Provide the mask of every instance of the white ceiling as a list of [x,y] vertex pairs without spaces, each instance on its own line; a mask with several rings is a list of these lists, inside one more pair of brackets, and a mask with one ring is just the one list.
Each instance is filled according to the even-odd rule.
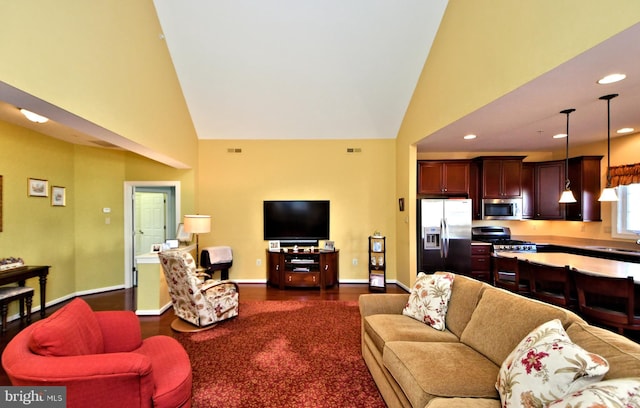
[[153,0],[199,139],[300,139],[395,138],[445,10],[447,0],[404,0],[400,2],[384,0],[269,0],[181,0]]
[[[405,0],[398,2],[383,0],[261,0],[153,0],[199,139],[322,139],[395,138],[446,6],[446,0]],[[597,98],[608,93],[620,93],[611,103],[612,130],[626,125],[640,131],[640,23],[631,28],[494,102],[425,138],[419,145],[420,152],[489,151],[551,151],[564,148],[564,140],[552,139],[551,135],[565,131],[566,117],[558,112],[572,107],[570,134],[571,146],[606,139],[606,103]],[[32,97],[10,87],[0,81],[0,118],[70,142],[105,147],[119,146],[153,158],[153,154],[121,137]],[[27,121],[14,109],[23,101],[25,106],[38,106],[55,120],[41,126]],[[624,72],[628,78],[620,83],[604,86],[594,84],[599,77],[612,72]],[[463,141],[462,136],[470,132],[479,135],[474,141]]]
[[[552,139],[553,134],[566,133],[566,115],[558,113],[569,108],[577,109],[569,117],[570,146],[579,145],[605,140],[607,136],[607,103],[598,97],[616,93],[620,95],[611,100],[611,138],[617,137],[615,131],[623,127],[631,127],[640,133],[640,23],[628,29],[484,107],[425,138],[418,146],[418,150],[423,152],[490,151],[552,151],[564,148],[567,139]],[[627,75],[626,79],[617,83],[606,85],[597,85],[597,80],[610,73],[623,73]],[[470,141],[464,140],[463,136],[470,133],[477,134],[477,138]]]

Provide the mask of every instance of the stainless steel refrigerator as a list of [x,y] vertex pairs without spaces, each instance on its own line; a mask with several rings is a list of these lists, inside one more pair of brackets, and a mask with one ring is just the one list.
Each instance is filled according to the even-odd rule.
[[471,270],[471,238],[472,216],[472,199],[420,199],[418,203],[418,270],[427,273],[438,271],[449,271],[462,274],[469,274]]

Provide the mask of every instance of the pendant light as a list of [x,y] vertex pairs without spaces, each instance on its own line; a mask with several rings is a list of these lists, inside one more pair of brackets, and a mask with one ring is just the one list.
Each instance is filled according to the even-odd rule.
[[618,96],[618,94],[610,94],[601,97],[598,99],[607,101],[607,166],[606,179],[607,177],[606,187],[602,191],[599,201],[619,201],[616,193],[615,188],[611,187],[610,160],[610,126],[610,100]]
[[570,188],[569,171],[568,167],[569,159],[569,115],[576,110],[572,108],[561,111],[560,113],[566,114],[566,147],[565,170],[565,175],[566,179],[565,184],[565,189],[562,194],[559,200],[559,203],[575,203],[576,200]]

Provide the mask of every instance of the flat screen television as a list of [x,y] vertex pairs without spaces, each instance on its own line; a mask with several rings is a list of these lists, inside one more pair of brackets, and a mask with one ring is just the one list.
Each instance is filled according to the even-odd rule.
[[329,239],[330,217],[330,202],[326,200],[281,200],[277,201],[264,201],[263,207],[264,219],[264,240],[279,240],[283,246],[300,245],[317,245],[318,241]]

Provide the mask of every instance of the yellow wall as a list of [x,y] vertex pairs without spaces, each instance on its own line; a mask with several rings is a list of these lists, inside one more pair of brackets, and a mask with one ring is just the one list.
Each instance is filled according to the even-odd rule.
[[[51,279],[47,288],[47,298],[58,297],[68,293],[69,288],[74,288],[75,250],[74,195],[73,146],[22,128],[0,122],[0,173],[3,177],[3,232],[0,232],[0,258],[12,256],[23,258],[26,263],[33,265],[51,265],[50,275],[55,275],[55,279]],[[63,186],[67,188],[67,207],[52,207],[50,197],[27,197],[27,178],[47,179],[50,186]],[[31,279],[27,284],[35,288],[34,306],[39,303],[39,292],[37,279]]]
[[139,144],[193,167],[197,167],[197,137],[164,39],[160,38],[161,30],[152,0],[121,1],[113,0],[84,2],[73,0],[32,0],[19,2],[3,2],[0,20],[0,54],[4,63],[0,64],[0,80]]
[[[198,209],[200,214],[212,214],[212,233],[200,235],[200,246],[230,245],[235,253],[231,278],[266,280],[265,251],[267,244],[263,239],[262,200],[293,199],[328,199],[331,203],[331,217],[330,234],[340,252],[340,280],[366,280],[368,276],[367,261],[367,237],[377,230],[381,231],[387,238],[389,252],[387,258],[389,279],[395,279],[395,214],[398,210],[397,198],[392,193],[395,189],[394,139],[381,140],[281,141],[223,141],[201,140],[199,151],[200,168]],[[362,153],[347,153],[347,148],[361,148]],[[228,153],[227,148],[241,148],[243,153]],[[353,258],[358,259],[358,265],[353,265]],[[262,265],[255,265],[259,258]]]
[[[640,21],[640,2],[629,0],[615,2],[615,8],[608,2],[573,0],[558,1],[552,0],[530,1],[495,0],[490,3],[465,0],[450,0],[439,29],[408,108],[397,139],[397,156],[398,166],[397,195],[401,196],[415,194],[415,178],[407,177],[403,162],[411,159],[414,143],[430,134],[524,84],[628,27]],[[412,284],[415,277],[415,239],[408,238],[409,247],[400,247],[397,252],[398,270],[408,270],[409,280],[404,284]],[[415,211],[410,211],[409,215],[415,219]],[[403,221],[397,220],[399,231]],[[415,173],[415,166],[408,168]]]
[[[30,130],[0,121],[0,173],[3,177],[3,230],[0,234],[0,258],[12,256],[23,258],[28,265],[51,265],[46,301],[54,301],[76,293],[123,286],[124,282],[124,182],[134,180],[178,180],[181,184],[183,210],[190,212],[194,210],[194,170],[177,170],[131,153],[122,151],[81,146],[66,143]],[[66,207],[51,207],[51,198],[27,197],[27,178],[47,179],[50,186],[61,186],[66,188]],[[111,207],[110,224],[105,223],[104,207]],[[34,279],[26,283],[38,290],[38,281]],[[34,306],[39,306],[39,296],[34,297]]]

